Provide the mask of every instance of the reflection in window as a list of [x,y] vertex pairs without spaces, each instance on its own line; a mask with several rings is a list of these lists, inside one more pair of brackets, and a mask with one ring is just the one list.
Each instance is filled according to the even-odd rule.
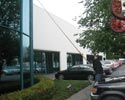
[[30,54],[29,56],[30,52],[29,49],[30,51],[29,41],[29,37],[28,37],[24,35],[23,36],[23,55],[24,65],[23,63],[24,72],[30,72]]
[[8,0],[10,1],[6,0],[0,0],[0,25],[1,25],[13,28],[14,29],[20,30],[20,0]]
[[[17,32],[10,29],[9,28],[15,29],[16,30],[20,30],[20,0],[8,0],[10,1],[4,0],[0,0],[0,54],[2,54],[2,59],[4,59],[3,69],[4,69],[8,70],[5,68],[12,66],[19,66],[20,61],[19,57],[20,59],[20,33]],[[8,71],[5,72],[5,73],[6,74]]]
[[28,35],[29,35],[30,31],[29,33],[29,28],[30,24],[29,26],[29,19],[30,21],[29,16],[29,4],[30,0],[23,0],[23,32]]
[[83,64],[82,56],[79,54],[77,54],[67,53],[67,67],[70,67],[74,65]]
[[52,56],[53,68],[59,68],[59,54],[57,53],[52,53]]
[[41,73],[45,74],[48,73],[52,73],[59,70],[60,65],[59,60],[59,53],[58,52],[54,52],[40,51],[36,51],[38,50],[34,51],[35,55],[34,56],[34,60],[35,66],[39,66],[41,69]]
[[9,66],[19,64],[20,49],[20,39],[19,41],[20,36],[18,32],[12,31],[4,28],[0,28],[0,54],[3,54],[4,64],[5,65]]

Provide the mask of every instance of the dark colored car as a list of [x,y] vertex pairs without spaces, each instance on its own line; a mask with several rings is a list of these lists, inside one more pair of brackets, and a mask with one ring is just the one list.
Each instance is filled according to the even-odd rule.
[[125,100],[125,76],[118,76],[120,77],[116,76],[118,77],[112,77],[106,78],[101,82],[98,83],[98,82],[95,83],[93,89],[91,93],[91,100]]
[[66,70],[60,71],[55,74],[55,78],[58,79],[65,79],[68,80],[66,79],[75,80],[88,79],[89,81],[93,80],[94,76],[94,72],[92,68],[88,65],[84,65],[83,64],[79,65],[75,65],[71,67]]

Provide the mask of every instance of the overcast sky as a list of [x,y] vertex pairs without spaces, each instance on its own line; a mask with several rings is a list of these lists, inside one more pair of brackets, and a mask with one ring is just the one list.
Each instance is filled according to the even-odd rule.
[[[74,25],[78,25],[76,23],[78,22],[73,20],[75,19],[76,18],[76,16],[78,21],[78,16],[80,16],[84,11],[83,4],[77,2],[79,2],[82,0],[40,0],[40,1],[45,8],[46,10],[59,17],[69,22]],[[41,7],[41,6],[38,1],[39,0],[33,0],[34,4],[35,4]]]

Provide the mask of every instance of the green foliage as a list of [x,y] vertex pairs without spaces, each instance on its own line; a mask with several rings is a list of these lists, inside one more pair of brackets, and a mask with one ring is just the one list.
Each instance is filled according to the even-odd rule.
[[49,100],[53,97],[54,83],[52,80],[45,78],[41,78],[39,83],[38,83],[31,87],[23,90],[22,91],[18,91],[7,94],[2,95],[0,96],[0,100]]
[[[84,3],[85,8],[86,8],[84,13],[80,20],[78,22],[81,28],[86,29],[81,33],[79,35],[79,39],[77,39],[77,42],[80,43],[81,46],[86,47],[92,50],[92,52],[103,52],[107,54],[111,53],[119,53],[119,55],[122,55],[123,51],[124,53],[125,47],[122,45],[125,45],[125,37],[121,35],[123,34],[121,33],[115,33],[111,30],[109,25],[110,21],[111,16],[112,18],[111,9],[111,1],[109,0],[85,0]],[[119,51],[120,49],[120,53]]]

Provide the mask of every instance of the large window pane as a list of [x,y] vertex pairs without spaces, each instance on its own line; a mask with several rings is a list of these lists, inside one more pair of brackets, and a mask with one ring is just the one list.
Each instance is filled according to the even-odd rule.
[[67,67],[71,67],[71,66],[79,64],[83,64],[82,56],[79,54],[77,54],[67,53]]
[[41,68],[41,72],[42,74],[51,73],[58,71],[60,67],[59,54],[59,52],[51,52],[47,51],[49,52],[45,51],[37,51],[37,50],[33,53],[35,53],[34,57],[34,61],[35,67],[39,67],[38,66]]
[[4,60],[4,64],[6,64],[8,66],[15,65],[19,63],[20,49],[20,38],[19,40],[20,36],[19,33],[5,28],[1,28],[0,26],[0,55],[1,53]]
[[30,50],[29,37],[28,37],[24,35],[23,36],[23,57],[24,63],[23,64],[24,72],[28,72],[29,74],[30,70]]
[[29,35],[29,1],[31,0],[23,0],[23,32],[28,35]]

